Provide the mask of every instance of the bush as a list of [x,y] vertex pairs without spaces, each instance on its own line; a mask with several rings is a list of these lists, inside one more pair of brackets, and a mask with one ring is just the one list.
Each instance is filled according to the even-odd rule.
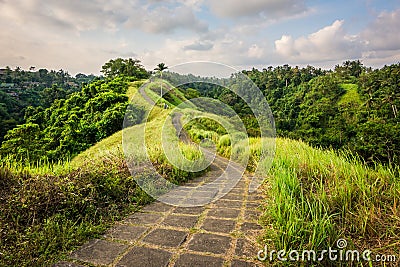
[[[0,168],[0,219],[1,223],[0,240],[0,249],[2,253],[0,260],[0,266],[40,266],[49,265],[62,254],[67,252],[86,241],[90,237],[98,236],[115,220],[128,213],[136,210],[138,206],[148,202],[152,199],[138,187],[125,166],[120,161],[116,164],[104,161],[102,166],[91,169],[78,169],[61,175],[35,174],[38,170],[25,170],[18,168],[11,169],[3,164]],[[47,168],[42,172],[48,172]]]

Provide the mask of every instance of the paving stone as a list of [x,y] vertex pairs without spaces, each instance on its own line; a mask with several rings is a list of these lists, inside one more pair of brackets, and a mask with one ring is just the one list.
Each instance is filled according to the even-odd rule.
[[199,186],[199,183],[197,182],[189,182],[184,184],[186,185],[184,186],[189,187],[193,187],[194,188]]
[[[110,229],[105,236],[113,239],[134,242],[144,235],[142,242],[129,246],[115,242],[100,240],[93,240],[70,255],[85,265],[96,266],[153,266],[169,266],[172,255],[172,251],[178,253],[174,266],[226,266],[228,262],[233,266],[258,266],[256,259],[259,247],[255,241],[257,232],[261,227],[255,223],[261,213],[258,207],[264,196],[259,191],[249,194],[246,198],[249,179],[244,177],[234,185],[230,179],[237,171],[233,170],[226,171],[227,160],[217,157],[211,167],[212,171],[201,177],[194,179],[184,187],[175,188],[162,196],[164,201],[158,201],[144,207],[142,212],[134,213],[123,221],[124,225],[118,225]],[[243,209],[245,222],[239,227],[243,234],[236,240],[228,234],[234,231],[237,220]],[[188,245],[186,242],[191,228],[195,227],[201,214],[206,216],[202,223],[200,233],[196,231],[190,238]],[[76,263],[60,262],[58,267],[79,267]],[[233,243],[236,243],[235,251],[231,253],[230,249]],[[211,202],[210,206],[202,206]],[[153,230],[148,232],[151,225]],[[172,230],[175,226],[178,230]]]
[[113,242],[104,241],[104,240],[95,239],[90,241],[84,245],[79,249],[71,254],[71,257],[78,260],[95,264],[107,265],[112,263],[118,256],[120,254],[127,248],[127,246],[119,243]]
[[209,216],[220,218],[224,218],[235,219],[239,216],[240,212],[240,210],[239,209],[221,208],[216,208],[209,210],[208,215]]
[[231,185],[223,184],[216,184],[217,187],[218,185],[219,193],[221,193],[226,194],[230,192],[232,190],[232,186]]
[[204,179],[204,177],[198,177],[193,179],[192,178],[191,183],[201,183]]
[[241,231],[246,232],[260,230],[262,230],[262,228],[259,224],[250,222],[244,222],[241,226]]
[[215,199],[213,198],[207,198],[199,197],[195,198],[192,197],[185,199],[180,203],[180,205],[188,207],[193,207],[202,206],[206,205],[210,203]]
[[247,200],[249,201],[253,201],[258,202],[264,199],[264,197],[260,194],[249,194]]
[[261,213],[262,212],[260,212],[256,210],[246,210],[248,209],[245,210],[244,219],[247,221],[257,221]]
[[173,206],[160,202],[156,202],[158,203],[153,203],[146,206],[142,209],[142,211],[147,212],[167,212],[173,208]]
[[242,201],[244,200],[244,196],[240,194],[228,193],[228,194],[221,198],[221,200],[233,200]]
[[244,238],[239,238],[237,241],[235,252],[236,255],[240,257],[253,258],[255,258],[256,257],[259,250],[258,246],[252,243],[248,240]]
[[222,173],[222,170],[218,169],[212,169],[212,167],[210,171],[206,173],[205,177],[206,179],[204,180],[208,183],[212,182],[217,180]]
[[233,188],[233,189],[242,190],[243,190],[243,193],[246,188],[246,186],[245,182],[239,181]]
[[203,207],[178,207],[172,212],[175,214],[186,214],[195,215],[199,215],[203,212],[205,208]]
[[196,224],[198,220],[198,217],[196,216],[178,215],[172,214],[167,217],[164,220],[162,224],[165,225],[174,227],[189,228],[193,228]]
[[199,255],[193,254],[182,254],[178,259],[174,266],[175,267],[189,267],[187,266],[196,267],[206,267],[204,266],[211,267],[219,267],[223,266],[223,259],[221,258],[216,257]]
[[188,246],[189,249],[195,251],[204,252],[208,252],[216,254],[225,254],[229,248],[230,247],[231,239],[230,237],[223,236],[212,234],[203,233],[199,233],[194,235]]
[[165,195],[160,197],[157,199],[169,205],[174,206],[178,206],[184,199],[184,197],[176,196]]
[[169,260],[172,254],[172,253],[163,250],[150,248],[140,247],[135,247],[130,251],[117,263],[116,267],[130,267],[134,266],[147,267],[163,267],[168,266]]
[[203,198],[214,199],[214,198],[218,192],[216,191],[197,191],[193,193],[190,197],[191,198],[196,199]]
[[219,193],[220,195],[221,189],[217,186],[211,185],[213,186],[207,186],[205,189],[205,190],[213,192],[214,196],[214,197],[218,195]]
[[185,240],[188,234],[187,232],[174,230],[164,229],[156,229],[147,235],[143,240],[143,242],[151,243],[151,244],[168,247],[177,247],[181,245]]
[[119,225],[115,226],[111,229],[109,231],[106,235],[106,237],[132,242],[136,241],[143,233],[145,233],[148,228],[146,227],[138,226],[122,225]]
[[84,267],[86,266],[75,264],[77,263],[67,262],[61,262],[57,263],[51,266],[54,267]]
[[218,188],[220,191],[224,189],[226,185],[226,183],[224,182],[215,180],[215,182],[214,180],[211,184],[210,182],[210,186]]
[[224,220],[220,219],[206,218],[201,228],[207,231],[214,232],[224,233],[228,234],[234,230],[235,228],[235,221],[231,220]]
[[139,224],[152,225],[157,223],[160,221],[161,221],[162,216],[161,216],[158,214],[150,213],[146,213],[138,212],[131,215],[125,219],[125,222],[133,224]]
[[256,202],[247,202],[246,205],[246,209],[258,209],[260,206],[260,204]]
[[222,200],[217,200],[219,201],[214,202],[215,206],[219,207],[234,208],[241,208],[243,204],[243,202],[241,201]]
[[242,179],[240,180],[239,181],[235,186],[236,187],[242,189],[242,188],[246,188],[247,187],[246,182],[246,181]]
[[[167,193],[170,195],[173,195],[178,196],[185,197],[189,195],[193,189],[185,188],[181,189],[179,189],[173,190]],[[186,184],[185,185],[186,187]]]
[[233,260],[231,264],[231,267],[254,267],[261,266],[255,263],[246,261],[238,260]]

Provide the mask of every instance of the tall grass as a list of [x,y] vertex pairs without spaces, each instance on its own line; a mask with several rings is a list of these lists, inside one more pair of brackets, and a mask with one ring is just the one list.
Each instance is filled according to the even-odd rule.
[[[400,258],[400,210],[398,206],[400,202],[400,167],[388,167],[377,164],[373,167],[368,166],[356,156],[347,151],[340,151],[316,149],[303,142],[286,139],[276,138],[276,154],[271,168],[265,172],[265,180],[262,187],[266,194],[261,221],[266,232],[263,239],[270,249],[291,251],[291,249],[320,251],[336,245],[336,241],[340,238],[346,239],[349,244],[348,248],[361,250],[370,249],[375,253],[386,254],[393,254]],[[220,135],[216,150],[222,155],[233,159],[239,162],[249,156],[249,162],[247,168],[250,172],[257,168],[266,169],[268,162],[259,162],[261,150],[261,138],[249,138],[249,142],[240,142],[232,146],[229,135]],[[323,265],[336,265],[340,263],[324,262]],[[249,149],[244,154],[245,146],[249,143]]]
[[[122,146],[122,132],[118,132],[103,140],[71,160],[61,160],[57,163],[43,162],[16,162],[7,157],[0,160],[0,266],[49,266],[63,257],[71,250],[82,244],[87,240],[101,235],[114,221],[139,208],[139,206],[152,201],[151,197],[138,186],[127,168]],[[156,107],[150,115],[145,134],[150,158],[162,174],[173,182],[180,183],[198,174],[182,171],[170,164],[162,151],[160,130],[166,120],[167,137],[178,141],[168,111]],[[196,146],[180,143],[184,156],[189,160],[200,159],[202,155]],[[145,100],[138,95],[138,87],[141,83],[136,83],[127,92],[134,97],[133,103],[149,110],[149,106]],[[127,128],[135,141],[143,128],[143,124]],[[144,179],[148,178],[146,173],[142,173]]]
[[264,188],[267,194],[262,222],[267,230],[265,241],[271,246],[277,249],[312,249],[318,251],[335,246],[338,238],[345,238],[350,244],[349,248],[355,248],[361,250],[370,249],[376,253],[399,254],[400,226],[400,211],[397,206],[400,200],[400,181],[398,168],[393,169],[378,165],[374,168],[367,167],[362,161],[348,152],[336,152],[332,150],[322,150],[313,148],[302,142],[285,139],[277,139],[277,150],[273,165],[265,181]]
[[22,168],[18,165],[14,166],[10,164],[0,167],[0,252],[0,266],[48,266],[61,255],[81,244],[90,237],[98,236],[115,220],[128,213],[138,208],[138,206],[151,200],[135,183],[122,162],[108,162],[105,158],[101,168],[99,164],[95,169],[89,166],[61,174],[44,173],[48,171],[48,167],[32,169],[32,173],[26,167]]
[[17,173],[21,173],[28,172],[32,175],[47,175],[45,174],[62,175],[68,173],[71,169],[70,163],[70,159],[63,159],[56,162],[52,161],[44,160],[40,160],[33,162],[26,160],[21,160],[17,161],[14,157],[7,156],[0,158],[0,169],[7,169],[10,171]]

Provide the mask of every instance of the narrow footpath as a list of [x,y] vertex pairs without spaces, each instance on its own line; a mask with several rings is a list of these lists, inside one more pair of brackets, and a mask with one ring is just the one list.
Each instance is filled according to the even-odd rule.
[[[57,263],[56,267],[109,266],[144,267],[183,266],[187,267],[198,266],[210,267],[219,266],[245,267],[250,266],[264,266],[257,259],[257,252],[262,248],[257,243],[257,239],[261,234],[262,227],[256,223],[260,215],[259,205],[263,198],[261,192],[248,193],[249,178],[245,174],[228,194],[217,200],[203,206],[193,207],[178,207],[158,202],[147,205],[140,211],[132,214],[123,220],[115,224],[102,238],[92,240],[70,254],[70,261]],[[228,163],[228,159],[216,156],[207,173],[185,184],[186,186],[200,189],[189,195],[185,194],[179,195],[179,190],[172,193],[175,198],[181,197],[183,202],[188,202],[206,197],[211,191],[201,191],[201,186],[211,181],[215,182],[224,173]],[[176,128],[179,128],[180,115],[174,117],[173,122]],[[177,133],[182,140],[187,138],[185,132]],[[141,89],[140,93],[147,99],[147,95]],[[224,182],[220,181],[222,188]]]

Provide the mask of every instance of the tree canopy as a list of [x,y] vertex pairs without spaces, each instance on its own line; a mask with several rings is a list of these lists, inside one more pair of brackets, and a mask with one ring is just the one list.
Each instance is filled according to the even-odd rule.
[[137,79],[141,79],[148,78],[149,74],[141,64],[140,60],[130,58],[128,59],[116,58],[118,59],[112,59],[108,62],[103,65],[101,71],[105,77],[110,78],[114,78],[118,76],[123,76],[134,77]]
[[[82,151],[88,148],[95,143],[121,129],[128,104],[128,99],[125,94],[129,83],[123,78],[116,78],[110,81],[102,80],[97,80],[83,87],[82,91],[71,94],[67,99],[55,100],[49,108],[43,109],[44,108],[31,109],[27,115],[26,123],[18,126],[7,133],[0,149],[0,153],[4,155],[11,155],[18,159],[27,159],[32,160],[45,159],[56,160],[64,157],[73,156]],[[136,107],[131,118],[132,122],[139,121],[143,115],[143,111]]]

